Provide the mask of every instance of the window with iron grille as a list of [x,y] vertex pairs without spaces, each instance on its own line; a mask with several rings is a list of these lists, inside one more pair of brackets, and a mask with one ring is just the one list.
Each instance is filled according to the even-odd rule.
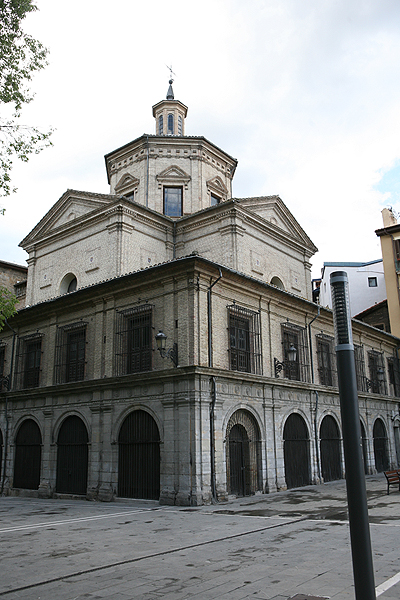
[[145,304],[128,309],[123,311],[117,312],[116,323],[116,375],[122,375],[152,370],[153,342],[153,330],[152,323],[153,305]]
[[383,354],[384,353],[372,350],[368,352],[368,364],[370,379],[369,381],[370,385],[370,390],[374,393],[387,395],[388,391],[387,390],[386,376],[384,366],[384,361]]
[[[284,375],[287,379],[309,382],[310,380],[308,350],[306,329],[291,323],[287,322],[281,325],[283,351]],[[290,345],[293,345],[296,349],[296,357],[295,361],[288,361]]]
[[396,357],[389,357],[387,360],[388,366],[389,382],[392,387],[393,391],[393,395],[400,398],[400,370],[399,359]]
[[365,370],[364,353],[364,349],[362,345],[358,345],[354,344],[354,351],[355,365],[356,377],[357,389],[364,392],[367,391],[366,379]]
[[15,383],[16,389],[32,388],[40,386],[41,361],[42,351],[42,342],[43,334],[39,333],[28,335],[18,339],[16,358]]
[[57,328],[56,342],[55,363],[55,383],[65,383],[83,380],[85,376],[86,356],[86,334],[87,322],[80,321],[76,323]]
[[258,374],[262,374],[261,348],[260,337],[260,313],[233,304],[227,307],[228,311],[229,351],[230,370],[234,370]]
[[323,334],[319,334],[316,337],[317,345],[318,371],[320,384],[326,386],[337,386],[336,365],[335,357],[333,351],[333,345],[334,339],[331,337]]

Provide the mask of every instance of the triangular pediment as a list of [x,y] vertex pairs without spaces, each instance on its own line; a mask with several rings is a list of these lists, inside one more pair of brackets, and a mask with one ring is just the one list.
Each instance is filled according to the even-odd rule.
[[30,233],[24,239],[20,244],[24,249],[34,243],[54,232],[70,228],[76,223],[78,225],[87,215],[95,213],[101,210],[110,203],[115,201],[115,196],[99,194],[93,194],[71,190],[67,190],[46,214]]
[[207,181],[207,187],[211,189],[211,190],[224,197],[228,194],[228,190],[222,180],[219,176],[217,176]]
[[191,178],[189,174],[182,169],[176,165],[172,165],[167,168],[157,175],[156,177],[159,182],[168,182],[172,181],[177,182],[188,182]]
[[125,174],[119,180],[115,187],[115,193],[121,193],[129,191],[134,191],[138,187],[139,183],[139,179],[129,174]]
[[305,245],[314,253],[318,250],[279,196],[267,196],[265,197],[257,197],[253,198],[237,199],[240,205],[260,217],[269,224],[272,230],[276,229],[284,232],[293,239]]

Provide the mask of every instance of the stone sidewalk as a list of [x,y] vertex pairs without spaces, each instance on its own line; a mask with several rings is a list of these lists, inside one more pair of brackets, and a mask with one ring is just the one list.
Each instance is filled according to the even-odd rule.
[[[278,493],[231,500],[227,503],[201,507],[164,507],[152,502],[122,500],[112,503],[98,503],[79,500],[42,500],[26,498],[0,498],[0,532],[2,543],[0,598],[12,600],[137,600],[184,600],[188,599],[203,600],[274,600],[303,599],[317,596],[339,600],[354,599],[353,580],[346,505],[345,481],[340,481]],[[400,572],[400,494],[394,487],[387,496],[384,475],[367,477],[368,499],[376,585],[380,586]],[[400,600],[400,582],[380,593],[379,598]]]

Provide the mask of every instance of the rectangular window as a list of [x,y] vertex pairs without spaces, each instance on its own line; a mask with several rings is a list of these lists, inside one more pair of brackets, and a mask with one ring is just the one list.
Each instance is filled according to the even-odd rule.
[[55,360],[55,383],[66,383],[76,381],[82,381],[85,377],[86,355],[86,332],[87,322],[80,321],[76,323],[58,328],[56,337]]
[[183,212],[183,204],[182,199],[183,195],[182,191],[182,187],[170,187],[164,186],[164,215],[172,217],[178,217],[182,216]]
[[387,395],[387,391],[386,376],[385,372],[384,365],[383,353],[372,350],[368,352],[368,363],[370,379],[368,381],[368,387],[370,391],[374,393]]
[[[308,382],[310,381],[307,340],[306,329],[291,323],[286,322],[281,325],[282,333],[283,359],[284,367],[283,371],[286,378],[293,380]],[[293,349],[293,345],[296,350],[296,355],[295,360],[289,361],[289,349]]]
[[228,306],[229,351],[230,370],[234,370],[258,374],[262,374],[262,369],[260,339],[260,316],[259,312],[252,311],[235,305]]
[[116,375],[122,375],[152,370],[153,342],[153,332],[152,321],[153,305],[145,304],[126,310],[117,313],[116,324]]
[[31,335],[25,336],[18,339],[16,358],[15,385],[16,389],[21,389],[38,387],[40,383],[42,348],[42,340],[43,334],[37,333]]
[[322,334],[316,336],[317,344],[318,370],[320,384],[327,386],[337,386],[335,363],[335,359],[333,351],[333,338]]
[[221,200],[220,199],[220,198],[212,193],[211,194],[211,206],[215,206],[219,204]]
[[371,287],[377,287],[378,285],[377,281],[377,277],[368,277],[368,286]]
[[358,391],[362,391],[363,392],[367,391],[365,371],[364,352],[363,346],[354,344],[354,351],[355,363],[356,377],[357,387]]
[[388,366],[389,380],[392,395],[397,396],[395,397],[400,397],[400,369],[399,360],[395,357],[391,357],[387,359]]

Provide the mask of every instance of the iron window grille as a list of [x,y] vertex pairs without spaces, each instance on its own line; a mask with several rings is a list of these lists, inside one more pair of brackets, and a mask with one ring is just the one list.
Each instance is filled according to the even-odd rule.
[[337,377],[335,356],[333,350],[334,338],[323,334],[318,334],[316,337],[319,380],[321,385],[332,387],[337,387]]
[[364,353],[364,349],[362,345],[358,345],[354,344],[354,354],[356,375],[356,379],[357,387],[358,391],[366,392],[367,390],[365,370]]
[[152,319],[153,313],[153,305],[145,304],[122,311],[118,311],[116,317],[116,375],[123,375],[152,370],[153,356],[153,337],[152,333],[153,329]]
[[[368,351],[368,362],[369,372],[370,378],[367,384],[369,384],[370,390],[374,393],[385,395],[388,394],[385,370],[384,367],[384,361],[383,352],[379,352],[374,350]],[[380,374],[378,376],[378,369]]]
[[[307,329],[289,322],[281,323],[283,355],[283,369],[285,378],[295,380],[306,382],[310,382],[309,356],[307,340]],[[289,350],[292,343],[297,350],[295,361],[289,361]]]
[[83,380],[85,376],[86,358],[86,333],[87,323],[81,321],[61,327],[58,327],[56,337],[55,360],[55,374],[54,376],[55,384],[65,383]]
[[36,331],[36,333],[21,337],[18,339],[16,355],[16,365],[14,385],[16,389],[34,388],[40,385],[42,347],[42,342],[43,334]]
[[395,397],[400,397],[400,369],[399,360],[395,357],[388,357],[387,362],[388,366],[389,382],[393,388],[393,393]]
[[262,374],[260,322],[260,313],[233,304],[227,307],[228,311],[229,353],[229,359],[230,369],[233,370],[258,374]]

